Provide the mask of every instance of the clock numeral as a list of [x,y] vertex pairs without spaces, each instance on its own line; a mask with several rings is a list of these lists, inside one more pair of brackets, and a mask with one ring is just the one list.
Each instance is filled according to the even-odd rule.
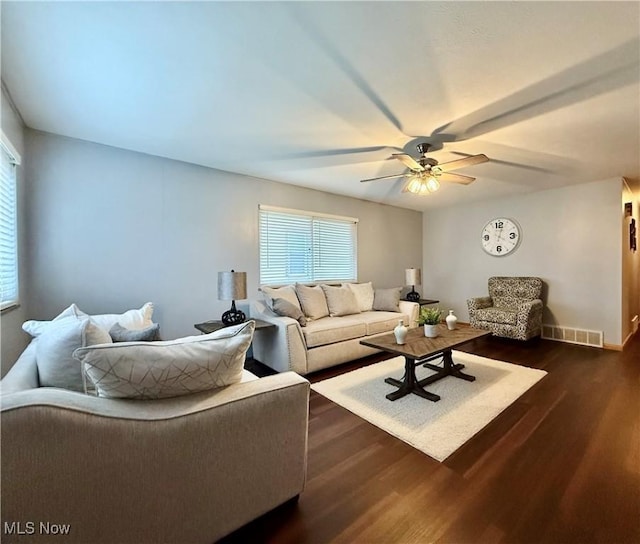
[[509,234],[509,238],[513,240],[514,239],[518,236],[517,235],[515,232],[513,232]]
[[504,224],[502,221],[496,221],[495,223],[495,227],[500,229],[503,228]]
[[488,234],[485,234],[483,237],[483,238],[485,241],[489,241],[490,238]]
[[499,253],[503,252],[502,251],[502,246],[498,245],[497,247],[496,245],[496,251]]

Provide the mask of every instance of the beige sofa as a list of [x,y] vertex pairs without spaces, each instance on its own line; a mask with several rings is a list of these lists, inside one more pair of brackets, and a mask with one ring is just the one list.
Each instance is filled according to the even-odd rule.
[[[242,382],[215,390],[162,400],[119,400],[99,398],[63,389],[39,387],[34,340],[1,383],[1,480],[2,542],[129,543],[211,543],[302,492],[305,483],[309,382],[292,372],[259,379],[246,372]],[[56,531],[70,531],[66,535],[45,533],[53,527],[46,524],[60,524]]]
[[310,321],[303,328],[296,319],[277,315],[268,307],[264,300],[254,300],[251,306],[251,316],[273,324],[275,327],[257,329],[254,334],[253,345],[253,354],[257,360],[279,372],[292,371],[303,375],[373,354],[380,351],[359,344],[362,339],[390,332],[397,326],[401,318],[408,327],[416,327],[420,305],[414,302],[400,301],[399,312],[378,311],[374,310],[338,317],[325,317]]

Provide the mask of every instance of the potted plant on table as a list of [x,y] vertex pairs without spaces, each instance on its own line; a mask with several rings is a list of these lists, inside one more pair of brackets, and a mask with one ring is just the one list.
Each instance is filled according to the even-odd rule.
[[426,337],[434,338],[438,336],[437,329],[437,325],[441,322],[442,312],[439,308],[425,307],[421,307],[418,319],[418,325],[424,325],[424,333]]

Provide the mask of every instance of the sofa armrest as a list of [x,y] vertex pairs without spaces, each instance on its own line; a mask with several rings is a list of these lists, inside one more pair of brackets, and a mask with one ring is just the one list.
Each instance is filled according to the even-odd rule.
[[309,383],[295,373],[285,373],[179,398],[142,401],[97,398],[70,391],[44,388],[4,395],[2,405],[2,520],[49,520],[70,525],[71,532],[63,538],[65,542],[213,542],[303,491],[306,469]]
[[263,301],[253,301],[251,307],[251,316],[273,324],[276,327],[257,329],[254,334],[252,347],[255,358],[262,363],[279,372],[293,371],[303,375],[308,373],[307,364],[307,346],[299,323],[291,318],[277,315],[266,306]]
[[418,326],[418,319],[420,307],[419,303],[415,302],[401,300],[399,303],[399,308],[400,312],[408,316],[409,316],[409,323],[407,324],[408,328],[414,328]]
[[36,339],[33,339],[4,377],[0,382],[0,394],[5,394],[25,390],[33,389],[39,387],[39,376],[36,361]]

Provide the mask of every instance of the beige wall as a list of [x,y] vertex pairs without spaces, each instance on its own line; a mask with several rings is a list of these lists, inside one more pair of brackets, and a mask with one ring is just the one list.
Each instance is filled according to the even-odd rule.
[[[423,277],[427,296],[441,300],[442,309],[453,309],[461,321],[468,321],[466,299],[487,294],[487,279],[491,276],[540,276],[546,284],[544,322],[564,326],[604,331],[604,343],[621,345],[621,258],[620,213],[621,179],[615,179],[564,187],[521,196],[489,200],[470,205],[425,212],[423,223],[424,254]],[[500,216],[515,219],[523,229],[520,247],[506,257],[491,257],[481,249],[480,232],[487,221]]]
[[20,328],[27,312],[26,295],[24,242],[25,238],[24,204],[25,202],[24,169],[27,159],[24,141],[24,129],[22,120],[13,108],[3,88],[1,98],[1,124],[2,130],[9,139],[22,158],[22,165],[17,168],[17,195],[18,219],[20,290],[21,306],[5,310],[0,316],[0,365],[1,375],[5,374],[28,342],[28,337]]
[[27,168],[29,233],[28,274],[30,318],[46,319],[54,316],[73,301],[89,313],[118,312],[153,300],[164,339],[197,333],[192,324],[219,317],[231,303],[217,300],[217,271],[233,269],[247,271],[249,298],[256,298],[259,278],[258,241],[258,204],[262,204],[358,217],[358,278],[383,288],[403,285],[405,267],[419,267],[422,260],[422,213],[214,170],[180,162],[33,131],[27,130],[27,147],[31,158]]

